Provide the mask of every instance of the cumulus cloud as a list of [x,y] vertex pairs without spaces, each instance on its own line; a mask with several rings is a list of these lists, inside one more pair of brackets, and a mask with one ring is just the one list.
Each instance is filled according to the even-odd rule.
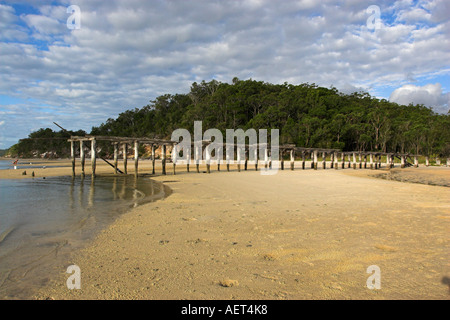
[[[260,0],[249,1],[171,0],[159,1],[121,0],[78,0],[77,4],[81,10],[81,30],[68,30],[66,26],[68,0],[55,1],[45,0],[37,2],[5,0],[0,7],[0,53],[2,61],[0,65],[0,94],[33,101],[32,108],[34,117],[48,116],[48,124],[41,120],[38,126],[49,126],[53,120],[68,128],[86,130],[127,109],[146,105],[152,99],[161,94],[187,92],[192,82],[215,79],[229,82],[236,76],[242,79],[250,78],[276,83],[290,82],[295,84],[308,82],[327,87],[333,86],[346,92],[380,86],[397,88],[412,76],[422,79],[428,74],[448,69],[450,38],[448,18],[442,19],[442,13],[448,10],[448,1],[377,1],[381,11],[382,29],[374,31],[366,27],[368,3],[353,0],[335,1],[288,0],[284,1]],[[13,7],[17,3],[36,6],[34,12],[20,13]],[[40,106],[48,106],[52,111],[47,114]],[[21,131],[29,131],[23,123]]]
[[403,105],[414,104],[422,104],[426,106],[434,109],[434,111],[441,113],[447,113],[449,109],[450,103],[450,93],[445,93],[442,91],[442,87],[440,83],[435,84],[430,84],[423,86],[409,85],[411,84],[405,85],[393,91],[390,96],[389,100]]

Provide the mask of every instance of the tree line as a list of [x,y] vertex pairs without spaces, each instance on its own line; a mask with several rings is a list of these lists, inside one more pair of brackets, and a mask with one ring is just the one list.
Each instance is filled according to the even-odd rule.
[[[193,132],[194,121],[202,121],[204,130],[217,127],[225,135],[225,129],[280,129],[280,144],[294,144],[301,147],[335,148],[347,151],[374,151],[407,153],[446,157],[450,156],[450,114],[439,114],[424,105],[401,105],[382,99],[375,98],[364,92],[357,92],[350,94],[343,94],[335,88],[326,88],[311,84],[292,85],[287,83],[275,84],[259,81],[234,78],[231,83],[223,83],[215,80],[192,84],[189,93],[160,95],[145,106],[124,111],[115,119],[110,118],[98,126],[92,128],[90,134],[95,135],[160,138],[168,140],[175,129],[185,128]],[[39,146],[43,147],[46,142],[39,140],[22,140],[12,148],[21,156],[25,156]],[[42,129],[31,134],[29,138],[68,136],[66,132],[50,132],[52,129]],[[67,142],[54,140],[46,145],[46,151],[55,149],[63,157],[69,151],[63,151],[64,146],[68,149]],[[106,145],[101,149],[107,153],[112,152],[112,147]],[[80,131],[72,135],[84,135]]]

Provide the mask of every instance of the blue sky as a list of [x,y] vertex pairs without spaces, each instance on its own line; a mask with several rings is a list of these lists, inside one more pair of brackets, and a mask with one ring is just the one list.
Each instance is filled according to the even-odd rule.
[[[141,1],[137,0],[21,1],[0,1],[0,149],[9,147],[32,132],[42,127],[56,128],[53,121],[70,130],[84,129],[89,132],[91,128],[128,109],[144,106],[160,94],[188,92],[192,82],[213,79],[229,83],[234,77],[278,83],[313,83],[326,87],[334,86],[345,93],[363,90],[374,96],[402,104],[421,103],[433,108],[437,112],[448,113],[450,97],[450,0],[413,1],[408,0],[367,2],[352,0],[333,1],[293,0],[220,0],[163,0]],[[77,5],[80,9],[80,29],[72,30],[67,27],[69,5]],[[379,16],[367,9],[372,5],[379,9]]]

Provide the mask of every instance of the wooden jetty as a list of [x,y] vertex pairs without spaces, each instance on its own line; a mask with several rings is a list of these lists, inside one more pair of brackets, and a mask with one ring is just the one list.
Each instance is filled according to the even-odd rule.
[[[217,171],[221,171],[220,164],[226,164],[226,170],[230,172],[230,164],[237,164],[237,171],[248,170],[249,158],[253,159],[254,167],[258,171],[258,164],[262,163],[265,169],[272,169],[273,162],[277,161],[277,167],[285,171],[285,158],[289,159],[289,169],[294,171],[296,159],[301,159],[301,169],[306,170],[306,161],[310,160],[312,169],[316,170],[320,167],[327,170],[327,161],[330,168],[339,169],[349,168],[358,169],[378,169],[382,167],[382,156],[386,157],[386,167],[393,168],[395,158],[400,159],[401,169],[410,166],[418,167],[418,155],[395,153],[389,153],[365,151],[343,151],[338,149],[316,148],[298,147],[292,144],[278,146],[279,159],[272,159],[271,149],[268,144],[223,145],[219,150],[213,161],[211,155],[212,149],[212,142],[203,140],[200,144],[192,142],[193,158],[191,154],[187,155],[189,161],[185,161],[187,172],[190,172],[190,164],[196,164],[196,172],[200,172],[201,155],[205,154],[205,159],[201,161],[206,164],[206,172],[211,173],[211,162],[217,162]],[[71,145],[72,174],[75,175],[75,144],[79,142],[80,148],[81,174],[85,176],[85,168],[86,148],[90,147],[92,174],[95,178],[96,173],[97,147],[97,141],[109,141],[114,147],[114,159],[112,164],[101,158],[114,168],[114,173],[128,174],[127,166],[128,162],[128,151],[131,146],[134,150],[134,174],[138,177],[139,169],[139,145],[151,145],[152,174],[155,174],[155,157],[157,148],[161,148],[162,175],[166,175],[167,153],[168,146],[172,148],[173,173],[176,174],[176,164],[184,161],[179,161],[178,141],[146,138],[102,136],[87,135],[85,136],[72,136],[68,141]],[[234,158],[230,159],[227,151],[225,160],[223,157],[223,149],[232,148],[238,152],[233,152]],[[123,172],[118,167],[119,151],[121,147],[123,158]],[[429,160],[426,156],[426,165],[429,165]],[[258,161],[258,151],[260,156]]]

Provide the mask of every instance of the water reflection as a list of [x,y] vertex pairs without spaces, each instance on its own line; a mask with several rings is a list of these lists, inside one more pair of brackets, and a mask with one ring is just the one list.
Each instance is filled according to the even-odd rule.
[[31,290],[40,286],[44,280],[49,278],[49,270],[59,262],[61,267],[61,259],[73,249],[82,246],[85,241],[93,238],[94,234],[110,223],[119,215],[129,208],[163,198],[171,191],[160,183],[147,179],[137,179],[133,176],[115,177],[72,177],[68,176],[43,179],[0,180],[1,205],[0,220],[0,299],[27,298]]

